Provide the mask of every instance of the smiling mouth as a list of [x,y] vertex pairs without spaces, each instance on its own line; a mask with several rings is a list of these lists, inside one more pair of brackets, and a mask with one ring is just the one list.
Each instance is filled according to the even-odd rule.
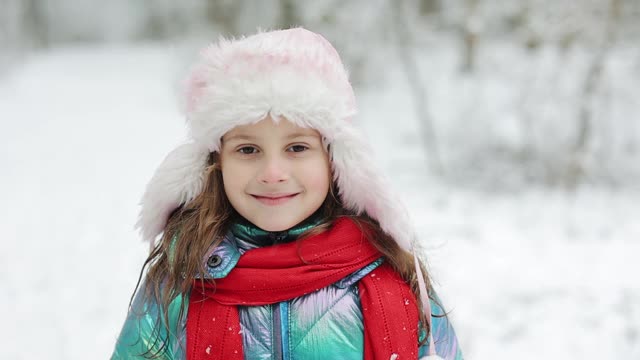
[[250,195],[252,196],[257,200],[266,205],[279,205],[287,202],[297,196],[299,193],[289,195],[279,196],[274,197],[266,196]]

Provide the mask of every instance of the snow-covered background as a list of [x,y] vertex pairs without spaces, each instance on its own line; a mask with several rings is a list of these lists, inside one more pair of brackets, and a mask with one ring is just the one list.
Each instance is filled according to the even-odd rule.
[[[429,37],[414,55],[426,87],[427,109],[436,131],[444,174],[435,175],[425,159],[423,117],[417,116],[413,92],[395,46],[369,48],[366,64],[379,68],[356,89],[361,114],[357,120],[375,146],[376,156],[408,206],[426,248],[431,270],[468,359],[640,359],[640,189],[638,185],[640,121],[640,52],[637,46],[623,45],[607,49],[604,80],[593,95],[596,120],[595,150],[585,168],[586,175],[577,185],[548,180],[558,174],[550,160],[562,155],[562,138],[580,105],[580,82],[594,52],[578,46],[567,52],[544,46],[532,53],[498,37],[479,46],[476,70],[467,74],[459,72],[459,47],[453,38]],[[0,57],[8,60],[0,73],[0,221],[0,317],[1,359],[108,359],[120,329],[147,249],[133,229],[143,188],[164,155],[185,138],[185,128],[176,103],[176,85],[193,53],[192,44],[175,40],[52,46]],[[525,144],[542,160],[522,166],[497,150],[515,148]],[[521,117],[529,116],[533,126],[522,128]]]

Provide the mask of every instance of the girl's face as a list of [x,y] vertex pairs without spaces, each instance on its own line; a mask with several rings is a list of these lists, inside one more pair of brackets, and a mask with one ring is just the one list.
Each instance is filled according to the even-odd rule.
[[322,145],[321,134],[313,129],[299,127],[283,118],[276,125],[270,116],[255,124],[239,126],[226,133],[223,137],[220,158],[225,192],[230,202],[238,213],[260,228],[267,231],[282,231],[291,228],[315,212],[322,204],[328,193],[331,176],[329,155]]

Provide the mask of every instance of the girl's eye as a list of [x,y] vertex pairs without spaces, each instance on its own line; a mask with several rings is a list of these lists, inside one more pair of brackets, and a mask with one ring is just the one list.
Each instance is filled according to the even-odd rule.
[[289,148],[294,150],[292,151],[294,152],[302,152],[308,149],[308,147],[303,145],[294,145]]
[[258,150],[255,148],[250,146],[246,146],[239,149],[238,150],[241,154],[248,155],[256,153],[253,151]]

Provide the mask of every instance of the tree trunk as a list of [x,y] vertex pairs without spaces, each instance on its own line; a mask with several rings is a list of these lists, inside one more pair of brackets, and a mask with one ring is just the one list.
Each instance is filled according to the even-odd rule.
[[420,0],[419,3],[419,10],[420,14],[424,16],[426,15],[430,15],[438,13],[440,10],[440,4],[439,0]]
[[23,24],[26,32],[30,35],[37,47],[48,47],[51,45],[51,41],[48,18],[48,6],[46,1],[38,0],[24,0],[24,20]]
[[421,77],[420,71],[413,52],[413,44],[412,37],[409,30],[406,25],[406,20],[404,17],[402,1],[393,1],[391,4],[394,16],[395,31],[397,35],[398,53],[404,69],[409,85],[412,90],[413,100],[417,117],[421,127],[421,132],[428,166],[433,173],[440,176],[443,172],[443,167],[439,155],[437,142],[432,119],[429,114],[427,100],[427,93]]
[[462,63],[461,70],[464,72],[472,72],[475,67],[476,50],[478,38],[478,30],[479,25],[477,22],[476,14],[477,0],[466,0],[467,10],[466,19],[465,17],[462,30],[463,50]]
[[206,1],[206,20],[212,25],[221,28],[221,34],[225,36],[238,34],[238,17],[244,5],[243,1],[239,0],[234,1]]
[[300,25],[299,17],[296,8],[295,1],[291,0],[280,0],[280,28],[286,29]]
[[615,32],[617,21],[620,16],[620,0],[610,0],[609,7],[609,15],[607,21],[606,33],[600,47],[594,56],[586,73],[582,89],[580,105],[578,113],[578,121],[577,132],[574,143],[571,150],[570,162],[567,171],[567,185],[574,188],[580,180],[584,177],[586,170],[586,158],[589,145],[593,139],[593,112],[592,105],[598,88],[601,84],[603,70],[609,51],[615,40]]

